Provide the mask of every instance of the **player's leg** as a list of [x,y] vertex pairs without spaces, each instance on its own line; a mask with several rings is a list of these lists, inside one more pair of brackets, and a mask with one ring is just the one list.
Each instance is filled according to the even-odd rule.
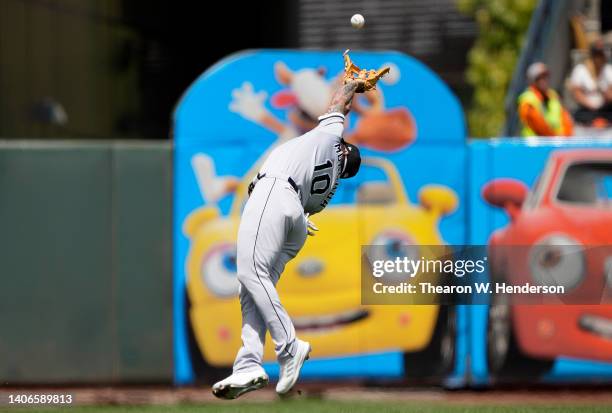
[[[291,354],[284,352],[277,355],[280,366],[280,375],[279,380],[276,386],[276,391],[280,394],[284,394],[291,390],[297,381],[303,364],[308,359],[311,348],[309,343],[296,338],[294,344]],[[300,205],[299,209],[296,214],[290,214],[292,221],[282,250],[272,272],[275,285],[284,270],[286,264],[297,255],[302,246],[307,235],[307,223]]]
[[264,345],[267,328],[258,310],[252,297],[245,287],[240,284],[240,290],[239,297],[241,306],[242,318],[242,326],[241,337],[243,345],[239,350],[233,366],[233,373],[237,373],[253,371],[263,371],[261,366],[263,358]]
[[296,193],[287,182],[280,179],[264,178],[258,182],[245,208],[239,230],[237,255],[238,279],[251,295],[269,331],[275,346],[277,357],[290,357],[295,353],[296,339],[294,326],[287,312],[281,303],[275,285],[285,262],[292,258],[287,256],[286,243],[293,244],[294,256],[304,243],[306,235],[305,226],[296,232],[295,223],[298,219],[303,220],[303,213]]
[[214,384],[213,389],[213,394],[219,398],[230,399],[234,399],[247,392],[259,389],[267,385],[269,380],[267,374],[261,365],[263,356],[263,352],[266,330],[265,324],[258,311],[252,298],[246,289],[240,284],[239,300],[241,305],[242,317],[242,330],[241,337],[243,345],[239,350],[235,360],[232,375],[221,381]]
[[[275,287],[288,261],[294,258],[302,247],[307,236],[307,225],[303,210],[296,193],[287,182],[278,179],[269,189],[265,204],[274,206],[266,213],[266,206],[260,218],[259,235],[255,235],[252,257],[248,257],[248,268],[253,270],[241,273],[241,255],[238,251],[238,276],[248,287],[262,316],[271,332],[278,360],[281,368],[279,380],[276,387],[277,392],[283,394],[289,391],[297,381],[302,366],[311,351],[309,343],[299,340],[296,336],[292,321],[281,303]],[[256,277],[249,276],[254,272]]]
[[244,209],[238,233],[237,248],[237,257],[238,275],[241,291],[240,297],[243,316],[242,346],[235,360],[235,371],[231,376],[213,386],[213,392],[216,396],[224,398],[234,398],[249,391],[263,387],[262,369],[258,370],[254,365],[261,362],[263,351],[263,344],[266,328],[270,330],[278,354],[284,352],[288,354],[292,351],[291,344],[295,345],[295,331],[290,318],[280,303],[275,287],[279,275],[278,266],[284,251],[283,247],[288,229],[283,206],[284,200],[273,190],[280,191],[281,195],[286,194],[282,180],[277,184],[275,179],[262,179],[257,185]]

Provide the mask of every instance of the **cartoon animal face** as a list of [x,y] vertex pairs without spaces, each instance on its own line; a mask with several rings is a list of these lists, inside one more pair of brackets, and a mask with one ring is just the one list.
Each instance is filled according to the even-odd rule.
[[282,62],[277,62],[274,67],[275,75],[278,82],[286,88],[274,94],[271,101],[273,107],[291,110],[289,111],[289,119],[299,130],[304,132],[309,130],[316,126],[318,117],[325,113],[331,100],[332,88],[330,82],[326,80],[324,76],[327,71],[323,68],[316,69],[308,68],[292,71]]

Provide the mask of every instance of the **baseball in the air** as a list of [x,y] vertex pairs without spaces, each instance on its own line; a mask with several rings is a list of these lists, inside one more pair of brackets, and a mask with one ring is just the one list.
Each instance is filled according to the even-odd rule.
[[359,14],[354,14],[351,18],[351,24],[353,28],[360,29],[364,26],[365,22],[363,15]]

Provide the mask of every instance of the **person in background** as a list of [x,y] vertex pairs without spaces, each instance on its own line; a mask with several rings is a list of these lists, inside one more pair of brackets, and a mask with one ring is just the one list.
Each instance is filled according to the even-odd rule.
[[606,62],[606,58],[602,41],[598,40],[591,45],[589,58],[586,61],[575,66],[570,77],[570,89],[578,107],[574,115],[576,122],[581,125],[599,128],[603,128],[612,126],[612,66]]
[[518,102],[519,116],[523,125],[522,135],[526,137],[531,136],[573,136],[573,122],[571,117],[562,105],[558,95],[553,89],[549,88],[549,79],[550,75],[547,66],[541,62],[537,62],[530,65],[527,71],[527,78],[529,82],[529,86],[519,97]]

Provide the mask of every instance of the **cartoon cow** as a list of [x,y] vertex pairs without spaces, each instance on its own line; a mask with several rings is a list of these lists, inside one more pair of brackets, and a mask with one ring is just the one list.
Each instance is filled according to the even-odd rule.
[[[266,106],[269,94],[265,91],[256,91],[251,83],[247,81],[243,82],[240,88],[232,90],[232,100],[229,105],[229,110],[254,123],[271,131],[277,138],[252,166],[245,176],[255,175],[261,164],[271,150],[290,139],[309,131],[317,125],[318,117],[324,113],[330,101],[334,83],[341,81],[340,76],[327,81],[325,68],[306,68],[293,71],[283,62],[279,61],[274,66],[275,79],[286,88],[275,93],[270,99],[270,105],[274,108],[287,110],[287,120],[283,121],[271,113]],[[403,107],[385,109],[384,97],[380,88],[364,94],[362,101],[354,100],[354,111],[360,116],[355,128],[347,133],[346,140],[362,146],[382,151],[392,151],[401,149],[413,142],[416,137],[416,125],[409,111]],[[195,154],[192,160],[192,166],[196,175],[202,196],[206,202],[216,203],[225,196],[236,191],[238,178],[230,176],[216,176],[214,162],[209,156],[202,154]],[[399,79],[399,68],[392,64],[392,71],[388,77],[383,79],[387,85],[395,84]]]

